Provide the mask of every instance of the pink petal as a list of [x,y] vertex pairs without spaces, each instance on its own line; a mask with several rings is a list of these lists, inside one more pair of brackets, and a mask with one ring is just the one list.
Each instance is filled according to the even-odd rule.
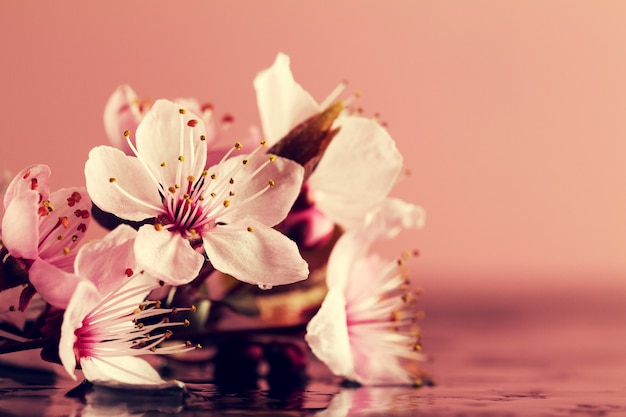
[[[299,164],[284,158],[276,157],[275,161],[268,164],[255,176],[250,178],[251,173],[262,164],[268,161],[269,155],[254,155],[244,167],[241,161],[248,156],[232,157],[221,165],[217,175],[224,177],[229,172],[238,167],[242,166],[240,173],[234,177],[235,183],[233,188],[237,191],[230,199],[232,209],[226,214],[219,217],[219,221],[227,223],[234,223],[241,220],[250,219],[256,220],[269,226],[275,225],[286,217],[300,191],[303,179],[304,169]],[[251,195],[268,186],[270,179],[274,184],[266,192],[252,200],[239,204],[245,200]]]
[[99,358],[93,357],[80,359],[81,367],[87,380],[94,383],[115,387],[136,386],[161,386],[170,385],[165,382],[148,362],[140,358],[129,356],[120,356],[113,358]]
[[317,358],[324,362],[334,374],[348,378],[354,378],[355,370],[350,343],[345,306],[346,302],[341,292],[331,289],[328,293],[316,315],[312,318],[307,326],[306,341]]
[[312,175],[307,182],[310,188],[317,207],[341,226],[347,229],[354,227],[363,221],[367,212],[384,200],[395,183],[402,166],[402,157],[386,130],[373,120],[355,116],[340,116],[334,124],[341,126],[340,131],[330,144]]
[[106,294],[118,288],[129,274],[137,273],[135,256],[133,249],[137,232],[129,226],[121,225],[107,234],[103,239],[92,241],[83,246],[76,257],[75,268],[76,274],[93,282],[101,294]]
[[[165,100],[157,100],[144,118],[137,130],[137,148],[140,155],[166,188],[176,184],[181,185],[185,182],[188,176],[199,176],[205,167],[207,154],[206,133],[201,117],[186,109],[186,114],[180,114],[181,105]],[[201,136],[205,136],[205,140],[200,140]],[[183,156],[182,162],[178,159]],[[195,128],[189,126],[195,124]]]
[[49,193],[49,183],[50,169],[47,165],[37,164],[28,167],[19,172],[13,179],[6,189],[3,202],[4,202],[4,208],[6,209],[11,200],[23,192],[33,190],[38,192],[41,196],[42,200],[48,199]]
[[92,204],[86,189],[81,187],[59,189],[51,194],[49,199],[51,206],[55,209],[46,216],[40,218],[39,231],[40,229],[39,256],[57,267],[69,272],[74,272],[74,261],[76,253],[75,249],[85,235],[90,223],[91,217],[90,213]]
[[[135,221],[139,221],[156,216],[163,211],[158,185],[138,159],[125,155],[118,149],[106,146],[100,146],[92,149],[89,154],[89,158],[85,166],[86,185],[90,196],[95,204],[103,210],[125,219]],[[118,186],[127,193],[121,192]]]
[[64,367],[71,377],[76,381],[75,371],[76,363],[76,359],[74,351],[74,345],[76,341],[75,331],[82,326],[82,321],[88,313],[101,299],[95,286],[90,281],[81,281],[76,287],[68,304],[64,315],[61,330],[61,337],[59,343],[59,356]]
[[[255,221],[250,220],[246,223],[218,226],[203,235],[204,247],[210,261],[216,269],[247,283],[270,286],[293,283],[308,278],[308,265],[301,257],[296,244],[285,236],[273,229]],[[247,231],[249,226],[253,231]]]
[[139,229],[135,243],[134,249],[139,267],[143,269],[149,274],[171,285],[183,285],[194,279],[200,271],[204,261],[204,257],[193,249],[188,241],[179,234],[165,230],[157,231],[150,225],[145,225]]
[[40,258],[35,260],[29,271],[29,280],[43,299],[53,306],[63,309],[67,307],[71,297],[79,282],[84,281],[76,275],[64,271]]
[[294,79],[290,69],[290,57],[280,52],[271,67],[259,73],[254,80],[254,86],[257,96],[257,101],[265,138],[271,146],[284,136],[295,126],[306,119],[322,110],[310,94],[303,89]]
[[129,130],[134,144],[135,132],[139,123],[143,117],[143,113],[140,107],[140,102],[136,94],[129,85],[121,85],[115,90],[106,103],[103,117],[105,130],[111,144],[128,155],[132,155],[131,149],[124,135],[125,130]]
[[40,196],[37,191],[26,190],[14,195],[7,207],[2,222],[2,240],[3,244],[9,251],[12,256],[16,258],[35,259],[38,255],[39,233],[39,223],[38,204]]
[[425,211],[422,207],[408,203],[396,198],[387,198],[366,216],[366,224],[365,228],[370,239],[374,240],[380,238],[391,239],[398,235],[401,231],[411,229],[420,229],[424,226],[426,215]]

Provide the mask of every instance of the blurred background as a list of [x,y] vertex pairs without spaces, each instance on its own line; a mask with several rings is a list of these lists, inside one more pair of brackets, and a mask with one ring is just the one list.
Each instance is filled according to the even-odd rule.
[[626,7],[625,1],[369,1],[212,1],[110,0],[106,2],[56,1],[0,1],[0,110],[1,134],[0,169],[14,173],[32,162],[51,166],[53,188],[84,184],[83,169],[90,148],[107,142],[102,120],[104,103],[119,84],[129,83],[142,98],[194,97],[214,104],[216,114],[232,114],[235,121],[227,134],[235,140],[260,124],[252,82],[257,72],[271,65],[280,50],[291,56],[294,77],[320,101],[343,79],[349,80],[348,91],[360,90],[365,116],[380,113],[403,155],[410,175],[398,184],[392,194],[423,206],[429,213],[424,231],[407,233],[382,249],[392,257],[405,249],[419,248],[422,257],[412,263],[416,282],[426,289],[426,304],[454,295],[468,299],[482,293],[505,300],[523,293],[532,298],[547,289],[567,293],[570,289],[603,288],[620,300],[626,289]]

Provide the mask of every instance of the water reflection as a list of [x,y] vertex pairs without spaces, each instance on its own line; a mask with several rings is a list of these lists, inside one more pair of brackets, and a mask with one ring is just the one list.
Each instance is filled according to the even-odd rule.
[[383,415],[404,416],[413,416],[419,413],[420,405],[422,400],[417,389],[404,387],[357,387],[353,388],[345,388],[335,395],[327,408],[315,414],[315,417],[342,417],[365,416]]

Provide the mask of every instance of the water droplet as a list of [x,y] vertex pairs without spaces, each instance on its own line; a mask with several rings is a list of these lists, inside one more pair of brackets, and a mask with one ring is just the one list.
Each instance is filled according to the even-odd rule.
[[273,288],[273,286],[269,284],[259,283],[258,286],[260,289],[265,290],[269,290]]

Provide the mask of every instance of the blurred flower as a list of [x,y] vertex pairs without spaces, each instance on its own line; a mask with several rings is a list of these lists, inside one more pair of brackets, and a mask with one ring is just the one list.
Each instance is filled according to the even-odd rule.
[[421,208],[396,200],[391,200],[367,217],[363,226],[346,233],[338,240],[329,259],[327,273],[328,293],[319,311],[308,323],[306,339],[314,354],[327,365],[334,374],[365,385],[419,383],[421,372],[419,364],[425,357],[419,352],[421,336],[416,320],[420,313],[416,308],[414,292],[410,285],[407,267],[403,258],[390,262],[383,261],[378,255],[369,253],[370,246],[379,238],[391,238],[406,227],[421,228],[424,221],[424,213]]
[[136,232],[128,226],[121,225],[102,240],[92,242],[81,249],[76,260],[76,270],[81,279],[71,297],[64,314],[59,345],[59,357],[67,372],[75,379],[74,370],[78,361],[86,378],[91,382],[113,385],[119,384],[138,385],[167,385],[146,361],[135,356],[156,353],[173,353],[195,348],[188,343],[161,348],[156,347],[172,335],[169,327],[187,325],[186,321],[154,320],[154,318],[172,313],[172,309],[161,309],[158,302],[144,301],[150,292],[160,286],[159,281],[143,271],[135,272],[136,263],[134,258],[133,245]]
[[266,287],[298,281],[307,278],[308,269],[294,242],[272,228],[285,217],[298,194],[302,181],[302,167],[284,158],[259,154],[258,148],[248,155],[229,157],[242,146],[238,143],[217,164],[205,171],[206,151],[206,138],[202,121],[176,104],[165,100],[158,100],[136,130],[137,147],[131,146],[136,157],[127,156],[117,149],[105,146],[96,147],[90,153],[85,169],[88,190],[95,204],[104,210],[132,222],[154,217],[154,224],[140,227],[134,250],[139,262],[147,271],[173,285],[185,284],[197,275],[204,261],[203,255],[196,250],[202,247],[215,268],[240,280]]
[[[340,128],[329,144],[303,189],[301,199],[306,202],[302,211],[294,210],[283,224],[290,229],[298,227],[294,234],[304,235],[301,242],[309,246],[324,243],[332,233],[331,223],[336,223],[346,230],[361,224],[365,216],[371,209],[384,200],[397,179],[402,167],[402,157],[389,134],[376,120],[358,116],[342,110],[331,125],[333,129]],[[254,82],[264,135],[270,144],[276,143],[298,125],[328,109],[335,110],[331,105],[344,86],[340,85],[322,104],[318,104],[294,79],[289,67],[290,57],[280,53],[271,67],[259,73]],[[332,221],[324,220],[322,213]],[[344,106],[339,101],[340,109]]]
[[[64,303],[56,295],[64,292],[66,302],[71,291],[67,290],[66,285],[76,285],[68,282],[52,282],[47,272],[51,270],[63,271],[69,274],[73,269],[73,263],[76,256],[76,247],[84,236],[90,221],[91,201],[85,189],[81,187],[66,188],[50,193],[49,188],[50,168],[45,165],[32,165],[18,173],[7,188],[4,198],[5,213],[2,222],[2,243],[12,257],[23,263],[25,268],[29,270],[29,280],[45,300],[58,307]],[[23,308],[24,299],[19,307]]]

